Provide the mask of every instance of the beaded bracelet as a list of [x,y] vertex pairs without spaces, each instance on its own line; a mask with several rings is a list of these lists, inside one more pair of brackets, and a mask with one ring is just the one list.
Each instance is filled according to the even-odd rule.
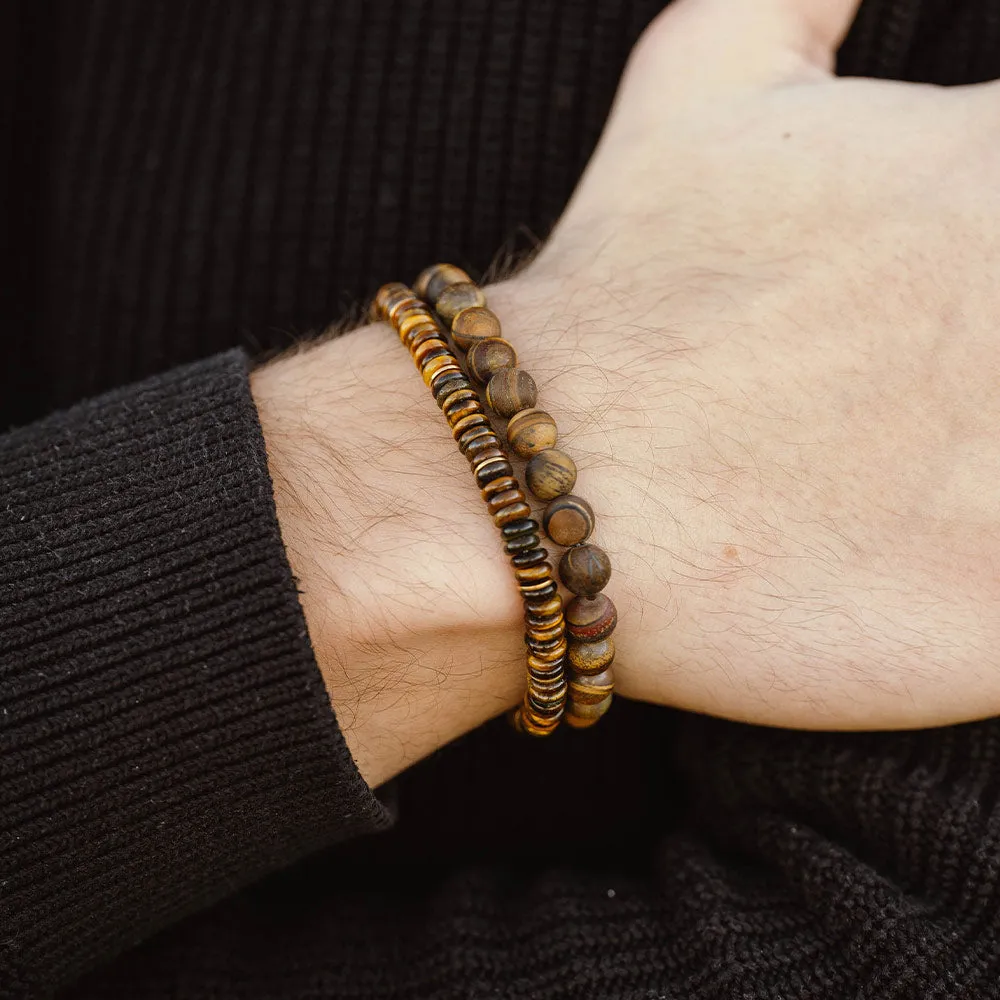
[[[555,447],[559,436],[555,420],[546,412],[537,408],[537,387],[530,374],[518,368],[515,348],[503,338],[499,318],[487,307],[484,293],[463,270],[449,264],[438,264],[424,270],[414,282],[416,294],[433,306],[441,320],[449,326],[455,346],[466,353],[466,368],[473,379],[485,388],[486,404],[499,416],[507,419],[506,437],[511,451],[527,461],[524,480],[535,497],[548,503],[541,521],[546,533],[555,544],[566,547],[558,568],[560,580],[575,596],[565,609],[565,631],[569,633],[568,658],[571,670],[565,721],[576,729],[590,727],[604,715],[612,702],[614,681],[611,666],[616,654],[612,634],[618,621],[614,603],[602,592],[610,577],[611,565],[606,552],[588,541],[596,522],[590,503],[573,493],[578,471],[570,456]],[[532,649],[533,628],[547,619],[531,612],[526,615],[528,645]],[[532,694],[529,656],[529,690],[525,706]]]
[[507,456],[484,411],[479,394],[461,368],[434,313],[405,285],[393,282],[379,289],[372,308],[376,318],[391,322],[445,416],[461,452],[467,457],[487,507],[502,536],[525,608],[528,686],[524,701],[511,716],[518,730],[541,737],[554,731],[565,711],[568,689],[564,669],[567,644],[562,603],[545,548],[541,548],[538,523],[529,516],[531,512]]

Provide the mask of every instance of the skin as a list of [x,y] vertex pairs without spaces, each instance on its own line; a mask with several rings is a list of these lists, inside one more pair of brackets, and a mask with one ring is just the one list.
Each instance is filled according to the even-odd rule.
[[[1000,147],[987,139],[1000,116],[1000,88],[995,84],[949,89],[832,77],[833,56],[857,6],[845,0],[679,0],[654,22],[633,53],[603,138],[566,212],[539,257],[516,278],[487,293],[580,469],[577,489],[598,512],[597,538],[616,566],[608,592],[620,610],[616,683],[624,696],[775,726],[852,729],[930,726],[984,717],[1000,712],[1000,490],[999,295],[989,262],[998,259]],[[519,604],[499,541],[440,414],[390,330],[374,325],[278,361],[256,373],[253,384],[270,456],[279,518],[321,670],[359,769],[374,785],[518,701],[524,683]]]

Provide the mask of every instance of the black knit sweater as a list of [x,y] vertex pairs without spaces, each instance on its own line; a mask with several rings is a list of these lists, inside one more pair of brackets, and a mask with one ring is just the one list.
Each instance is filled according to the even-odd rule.
[[[328,706],[277,529],[260,430],[246,383],[246,359],[327,324],[383,282],[448,258],[481,273],[496,255],[542,237],[558,215],[598,135],[629,47],[660,5],[654,0],[21,0],[0,6],[2,250],[0,405],[0,443],[0,997],[152,998],[600,998],[998,997],[1000,989],[1000,724],[994,721],[914,734],[830,735],[769,731],[623,703],[588,738],[522,743],[501,724],[487,726],[403,775],[390,790],[391,811],[360,781]],[[1000,0],[876,0],[866,3],[841,56],[841,71],[952,83],[1000,76]]]

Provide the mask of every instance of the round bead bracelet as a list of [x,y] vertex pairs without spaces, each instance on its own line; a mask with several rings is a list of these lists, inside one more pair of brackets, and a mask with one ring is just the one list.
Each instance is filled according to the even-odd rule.
[[[538,522],[534,519],[505,451],[484,410],[478,391],[463,371],[434,313],[405,284],[391,283],[380,288],[372,305],[375,318],[389,321],[395,329],[446,418],[461,452],[467,457],[492,519],[499,528],[523,602],[527,629],[527,690],[523,702],[511,716],[516,728],[532,735],[543,736],[555,731],[566,708],[568,688],[564,667],[567,652],[566,625],[562,603],[546,549],[541,546]],[[434,288],[439,303],[448,287],[445,271]]]
[[[486,406],[508,421],[505,433],[510,450],[527,461],[524,480],[534,497],[547,503],[541,524],[551,541],[566,548],[558,567],[560,582],[575,595],[563,612],[568,642],[559,634],[570,665],[566,722],[575,728],[588,728],[604,715],[612,703],[614,683],[612,665],[616,653],[612,634],[618,622],[614,603],[603,593],[612,569],[606,552],[588,541],[595,527],[595,515],[588,501],[572,493],[578,472],[572,458],[557,447],[558,433],[556,422],[546,411],[537,408],[537,387],[530,374],[517,367],[516,349],[503,337],[499,318],[487,308],[485,295],[463,270],[449,264],[438,264],[424,270],[414,282],[415,293],[430,304],[450,329],[455,346],[464,352],[468,374],[485,389]],[[544,631],[545,615],[526,614],[526,640],[532,652],[534,638]]]

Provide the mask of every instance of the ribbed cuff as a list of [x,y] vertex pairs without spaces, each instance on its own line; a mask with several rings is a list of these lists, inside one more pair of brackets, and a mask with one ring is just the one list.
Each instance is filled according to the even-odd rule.
[[261,430],[249,391],[243,354],[233,352],[101,397],[0,439],[0,996],[37,996],[173,921],[322,845],[387,825],[388,816],[359,775],[337,728],[315,662],[277,525]]

